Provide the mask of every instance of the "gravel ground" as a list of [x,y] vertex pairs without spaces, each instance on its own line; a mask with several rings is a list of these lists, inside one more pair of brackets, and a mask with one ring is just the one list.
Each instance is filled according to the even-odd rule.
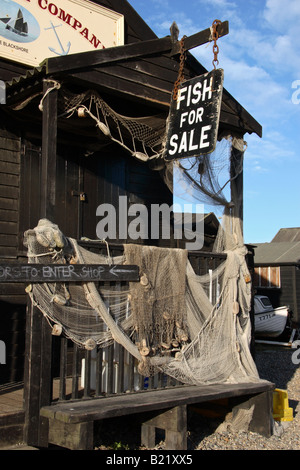
[[220,423],[210,420],[207,424],[206,428],[196,424],[190,431],[190,444],[192,449],[199,450],[300,450],[300,366],[293,363],[293,353],[299,360],[299,354],[298,350],[285,349],[277,346],[272,347],[260,346],[256,353],[256,363],[261,378],[271,381],[276,385],[276,388],[287,390],[289,401],[289,406],[293,408],[294,417],[293,421],[285,423],[274,423],[274,434],[268,438],[252,432],[233,432],[228,429],[224,430],[224,424],[219,427]]
[[[190,412],[188,426],[188,450],[300,450],[300,366],[293,363],[291,355],[296,354],[296,359],[300,357],[299,350],[274,346],[274,347],[258,345],[256,352],[256,363],[261,378],[273,382],[277,388],[287,390],[289,401],[289,406],[293,408],[294,414],[293,421],[286,423],[274,423],[274,434],[268,438],[254,432],[240,431],[234,431],[225,423],[224,418],[206,418],[196,413]],[[119,450],[136,450],[141,449],[138,444],[140,437],[140,429],[139,424],[134,422],[134,416],[130,421],[126,420],[111,421],[108,427],[106,423],[105,429],[99,429],[100,442],[96,447],[97,451],[110,449]],[[163,435],[161,440],[154,450],[164,450]]]

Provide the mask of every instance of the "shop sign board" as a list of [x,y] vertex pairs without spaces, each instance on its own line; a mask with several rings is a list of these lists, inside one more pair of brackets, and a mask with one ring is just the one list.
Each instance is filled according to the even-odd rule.
[[165,160],[172,160],[197,156],[204,154],[210,153],[215,149],[218,133],[223,87],[224,73],[222,69],[217,69],[210,72],[192,79],[182,82],[179,88],[177,100],[172,100],[169,118],[166,147],[164,153]]
[[88,0],[1,0],[0,5],[0,56],[18,62],[32,66],[37,66],[47,58],[60,56],[112,47],[124,44],[124,16]]

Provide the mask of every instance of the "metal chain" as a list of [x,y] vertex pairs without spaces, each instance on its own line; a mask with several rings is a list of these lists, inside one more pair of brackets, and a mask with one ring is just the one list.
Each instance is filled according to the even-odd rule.
[[218,58],[219,48],[217,44],[217,41],[219,37],[218,31],[217,30],[217,26],[221,24],[221,21],[219,20],[214,20],[213,24],[212,25],[212,38],[214,42],[213,49],[214,58],[212,62],[214,69],[216,69],[216,65],[220,64]]
[[183,36],[180,42],[180,64],[179,68],[178,77],[174,85],[173,94],[173,100],[177,102],[178,94],[178,90],[180,85],[184,80],[184,67],[185,63],[186,53],[184,46],[184,43],[186,36]]

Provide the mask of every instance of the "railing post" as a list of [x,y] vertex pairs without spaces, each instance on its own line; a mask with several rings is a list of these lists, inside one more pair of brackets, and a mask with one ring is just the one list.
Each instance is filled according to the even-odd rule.
[[26,326],[25,362],[24,381],[24,409],[25,413],[24,440],[28,445],[39,446],[47,445],[47,437],[43,432],[47,432],[40,418],[40,407],[50,405],[52,397],[51,356],[52,354],[52,337],[49,325],[39,309],[33,305],[30,300],[27,307]]

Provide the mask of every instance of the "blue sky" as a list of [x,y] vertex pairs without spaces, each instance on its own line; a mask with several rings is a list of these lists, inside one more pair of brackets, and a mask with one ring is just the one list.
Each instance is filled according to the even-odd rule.
[[[246,243],[270,242],[279,229],[285,227],[300,227],[300,33],[300,0],[219,0],[147,0],[129,0],[129,2],[152,29],[159,38],[170,34],[169,29],[174,20],[180,29],[179,37],[188,36],[209,27],[215,19],[229,20],[229,34],[219,40],[219,67],[224,69],[224,86],[247,110],[263,126],[263,135],[262,139],[254,135],[245,134],[248,147],[245,154],[244,169],[244,237]],[[192,54],[210,71],[212,67],[212,46],[209,44],[193,49]]]

